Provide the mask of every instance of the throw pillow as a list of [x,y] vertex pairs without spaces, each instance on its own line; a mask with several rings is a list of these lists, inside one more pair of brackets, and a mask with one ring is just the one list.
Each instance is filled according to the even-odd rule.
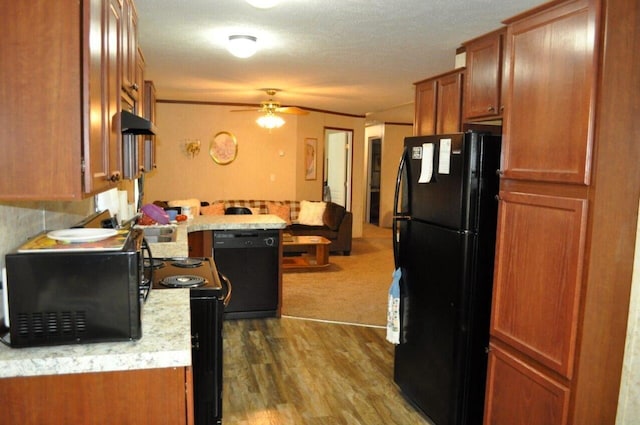
[[338,230],[341,223],[345,214],[345,208],[340,205],[330,202],[326,204],[325,211],[323,215],[323,221],[325,225],[334,231]]
[[315,226],[324,226],[323,216],[326,206],[326,202],[320,202],[306,201],[302,200],[300,204],[301,204],[300,212],[298,218],[298,222],[299,224]]
[[267,204],[268,214],[272,214],[277,216],[285,221],[287,226],[291,225],[290,212],[290,205],[281,205],[269,202]]
[[204,215],[224,215],[225,211],[225,207],[224,203],[214,203],[214,204],[207,206],[202,206],[201,209],[201,214]]

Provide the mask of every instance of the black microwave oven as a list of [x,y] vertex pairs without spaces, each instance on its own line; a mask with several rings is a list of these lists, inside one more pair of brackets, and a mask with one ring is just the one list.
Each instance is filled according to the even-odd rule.
[[118,250],[96,250],[76,252],[18,252],[6,254],[3,299],[5,310],[4,326],[8,329],[9,340],[8,344],[13,347],[26,347],[114,341],[134,340],[142,338],[141,318],[142,306],[151,286],[144,280],[144,241],[142,231],[131,229],[122,248]]

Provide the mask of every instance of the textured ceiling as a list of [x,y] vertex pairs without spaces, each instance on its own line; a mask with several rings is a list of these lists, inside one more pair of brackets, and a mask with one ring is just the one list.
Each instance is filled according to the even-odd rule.
[[[146,63],[145,79],[153,80],[160,99],[256,104],[268,97],[261,88],[277,88],[281,90],[274,99],[283,104],[360,115],[393,122],[412,122],[413,82],[453,69],[456,49],[460,43],[500,27],[502,20],[540,4],[540,0],[283,0],[274,9],[256,9],[243,0],[135,0],[139,19],[139,41]],[[225,50],[226,37],[233,34],[251,34],[258,38],[258,53],[249,59],[236,59]]]

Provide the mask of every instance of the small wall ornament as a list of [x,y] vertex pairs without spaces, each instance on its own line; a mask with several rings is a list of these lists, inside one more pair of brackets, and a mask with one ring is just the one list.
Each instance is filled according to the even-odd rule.
[[201,143],[199,139],[187,139],[183,141],[183,146],[185,154],[190,155],[192,159],[200,153],[200,149]]
[[237,141],[235,136],[231,133],[226,131],[223,131],[216,134],[211,140],[209,148],[209,153],[211,157],[217,164],[224,165],[228,164],[235,160],[237,153]]

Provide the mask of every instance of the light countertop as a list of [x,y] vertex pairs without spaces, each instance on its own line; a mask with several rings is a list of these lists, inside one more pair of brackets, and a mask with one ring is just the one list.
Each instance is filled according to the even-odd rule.
[[11,348],[0,344],[0,378],[23,376],[51,375],[114,371],[191,366],[190,298],[188,289],[175,289],[173,290],[152,290],[142,310],[142,339],[135,341],[111,342],[24,348]]
[[150,248],[153,256],[158,258],[183,257],[188,257],[188,233],[197,231],[220,230],[250,230],[257,229],[261,230],[284,229],[286,226],[286,222],[277,216],[269,214],[250,215],[201,215],[182,223],[176,225],[177,229],[176,242],[149,243]]

